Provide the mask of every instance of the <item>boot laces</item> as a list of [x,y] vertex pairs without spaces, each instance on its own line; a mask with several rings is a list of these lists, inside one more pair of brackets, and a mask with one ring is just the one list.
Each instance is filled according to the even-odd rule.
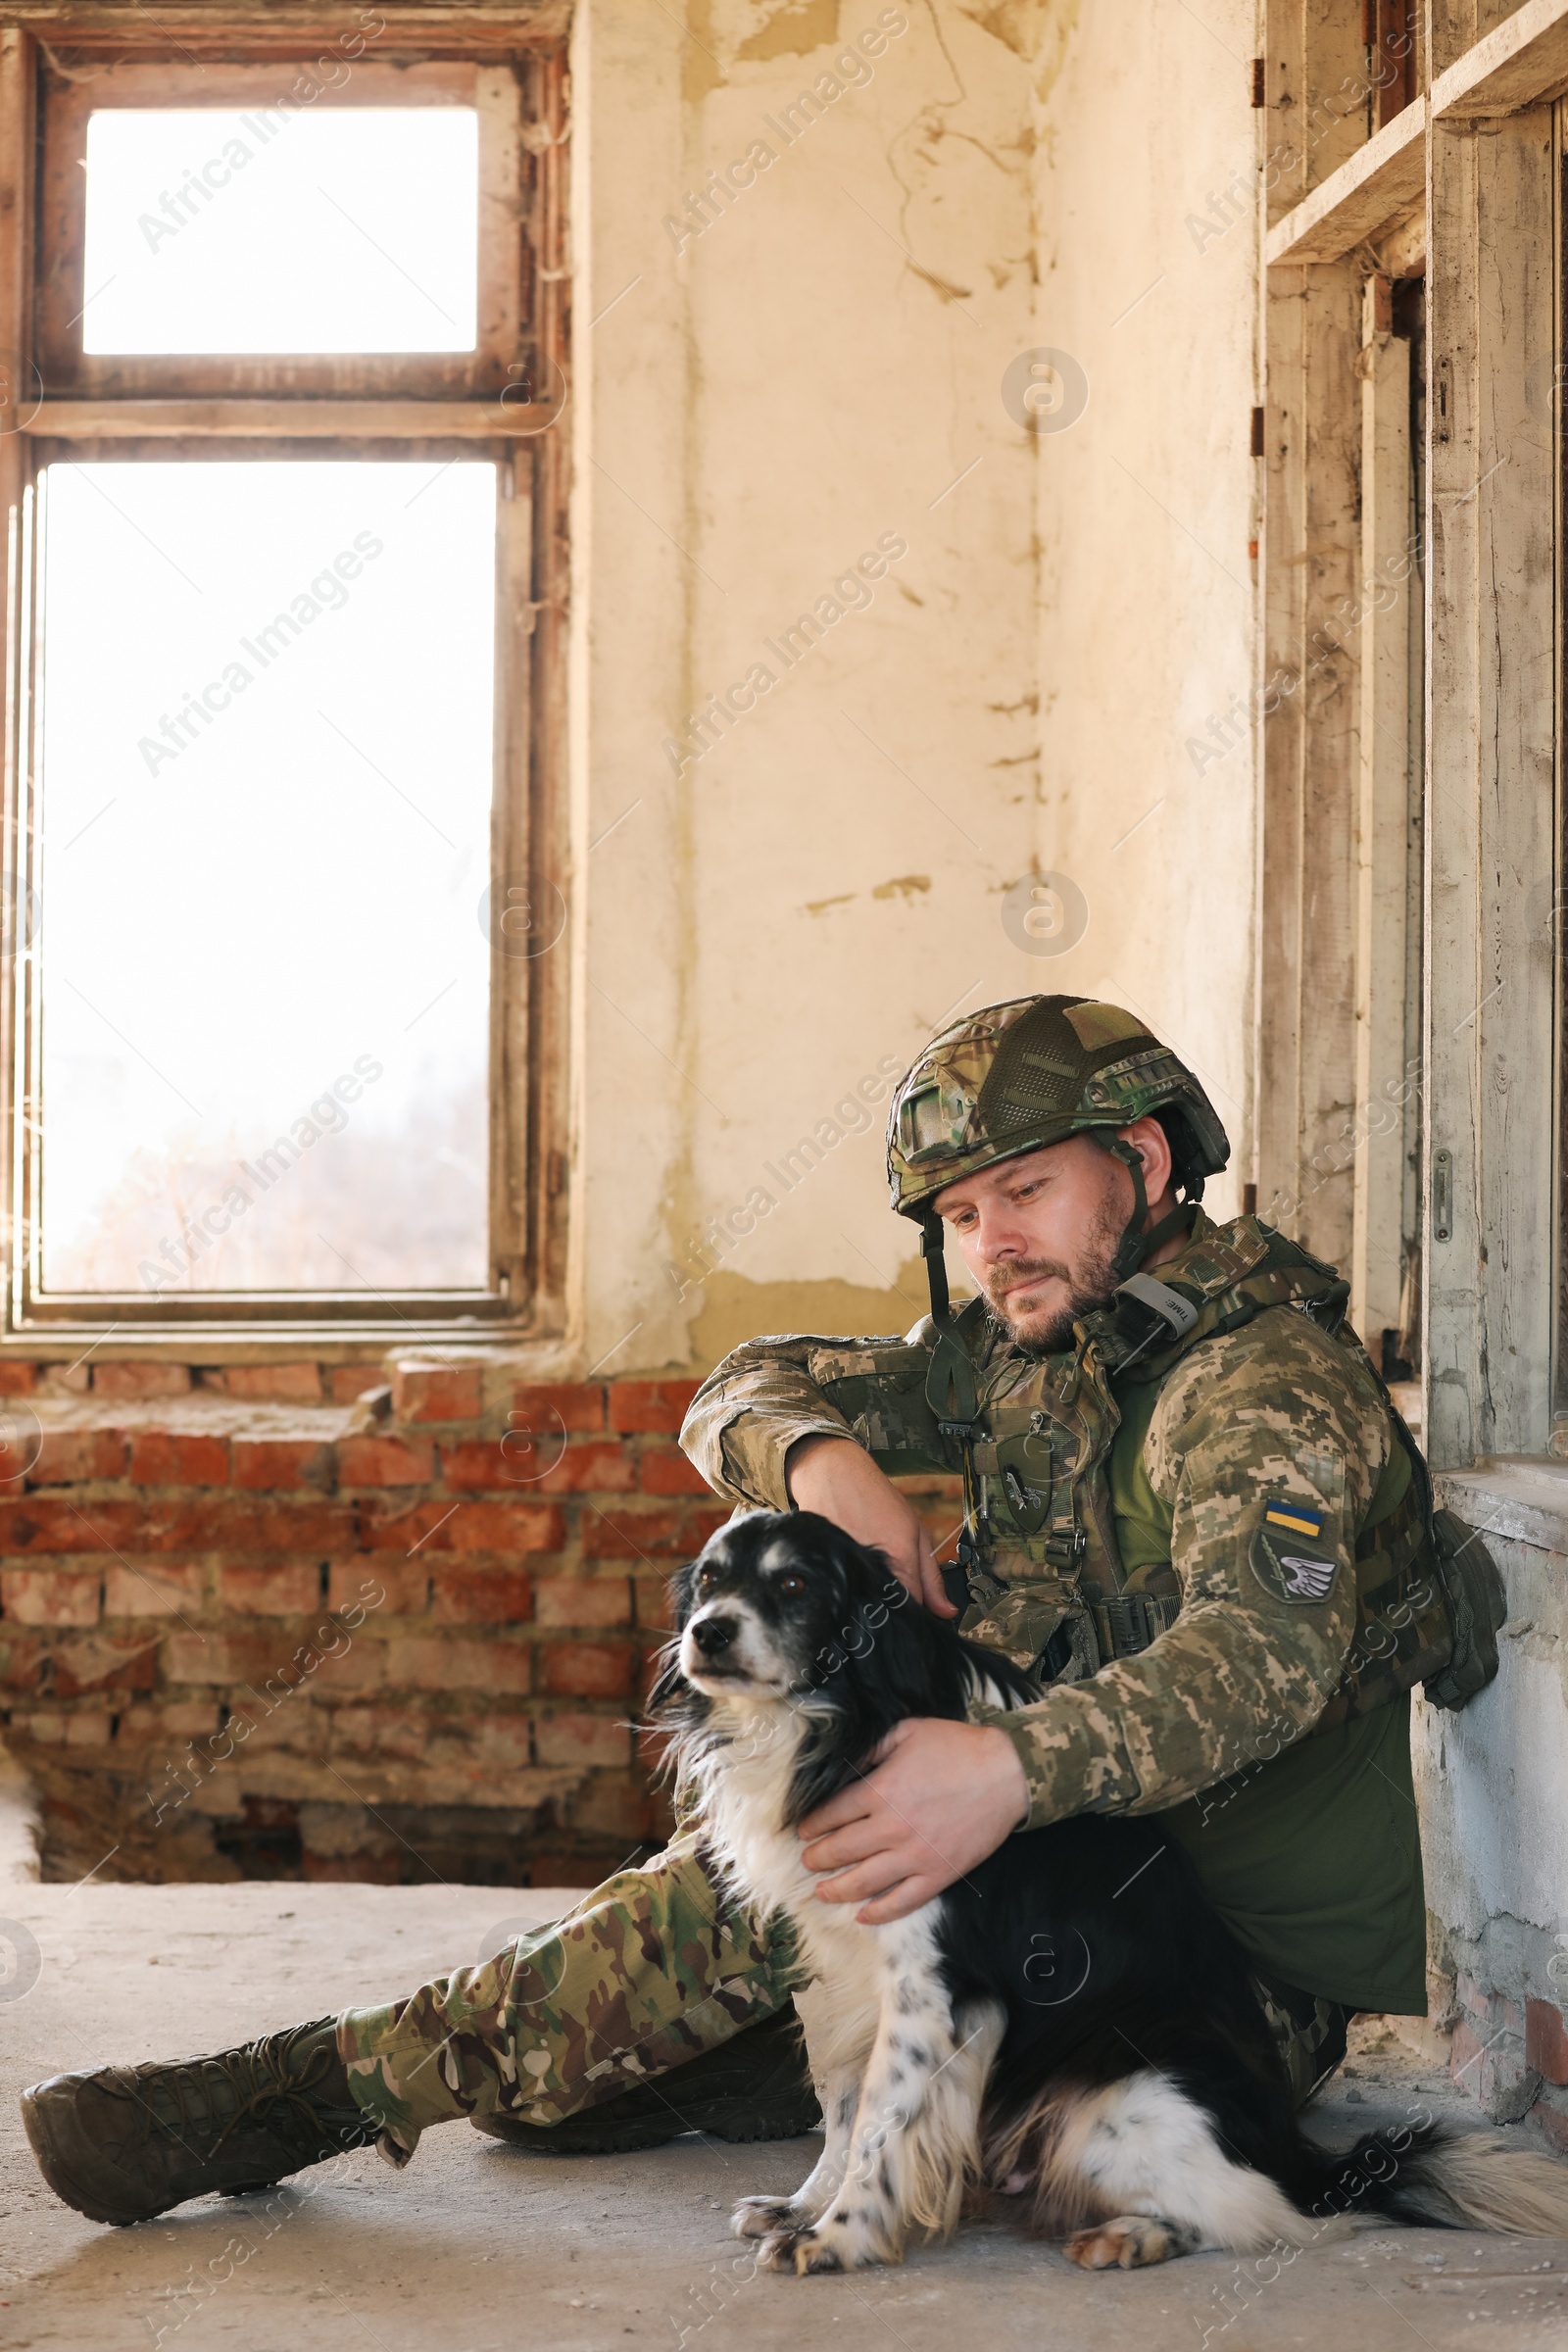
[[[248,2123],[270,2126],[286,2135],[290,2125],[318,2137],[322,2128],[318,2108],[310,2094],[322,2088],[334,2070],[335,2052],[329,2044],[318,2044],[300,2065],[293,2062],[299,2036],[316,2029],[306,2028],[262,2037],[242,2047],[165,2070],[159,2087],[172,2096],[175,2111],[174,2134],[185,2145],[187,2132],[199,2139],[219,2126],[207,2152],[216,2158],[235,2132]],[[220,2116],[232,2098],[233,2110],[220,2126]]]

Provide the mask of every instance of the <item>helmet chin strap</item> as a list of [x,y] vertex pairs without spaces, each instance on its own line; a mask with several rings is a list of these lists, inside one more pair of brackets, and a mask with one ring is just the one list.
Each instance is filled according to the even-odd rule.
[[970,1428],[976,1416],[977,1398],[973,1365],[956,1334],[946,1272],[942,1219],[929,1209],[921,1218],[921,1251],[925,1261],[932,1318],[938,1335],[926,1382],[927,1398],[940,1422]]
[[[944,1230],[941,1218],[928,1206],[921,1216],[921,1250],[926,1267],[932,1319],[937,1335],[927,1372],[925,1395],[943,1435],[957,1445],[963,1485],[963,1519],[956,1546],[957,1564],[965,1592],[972,1592],[971,1579],[982,1563],[983,1545],[973,1454],[978,1407],[974,1367],[959,1339],[951,1306],[944,1255]],[[962,1595],[950,1591],[950,1599],[961,1606]]]
[[1118,1135],[1102,1142],[1102,1148],[1126,1165],[1132,1177],[1135,1197],[1133,1213],[1121,1237],[1110,1265],[1114,1286],[1119,1287],[1141,1268],[1151,1252],[1175,1234],[1192,1226],[1197,1200],[1184,1202],[1146,1232],[1149,1210],[1142,1158],[1134,1147]]

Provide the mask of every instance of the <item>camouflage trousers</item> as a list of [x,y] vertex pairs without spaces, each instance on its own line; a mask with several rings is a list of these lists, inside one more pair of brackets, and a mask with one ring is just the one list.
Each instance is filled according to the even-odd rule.
[[1266,2018],[1290,2081],[1293,2106],[1300,2109],[1332,2076],[1346,2056],[1348,2024],[1356,2013],[1342,2005],[1253,1974],[1253,1987]]
[[763,1928],[718,1886],[688,1832],[642,1869],[617,1873],[560,1921],[524,1936],[475,1967],[456,1971],[384,2007],[349,2011],[338,2021],[338,2044],[356,2099],[379,2128],[378,2144],[393,2163],[406,2162],[424,2128],[449,2120],[500,2112],[546,2127],[679,2066],[782,2008],[800,1980],[791,1929],[779,1920]]
[[[611,2100],[632,2084],[658,2078],[777,2011],[805,1982],[787,1922],[760,1924],[716,1885],[690,1832],[642,1869],[622,1872],[598,1888],[563,1919],[519,1938],[475,1967],[456,1971],[386,2006],[348,2011],[338,2021],[338,2046],[357,2101],[378,2128],[378,2146],[394,2165],[408,2162],[423,2130],[434,2124],[500,2111],[540,2127]],[[1346,2012],[1330,2003],[1253,1980],[1300,2105],[1343,2055]],[[671,2108],[678,2115],[678,2083],[670,2084]]]

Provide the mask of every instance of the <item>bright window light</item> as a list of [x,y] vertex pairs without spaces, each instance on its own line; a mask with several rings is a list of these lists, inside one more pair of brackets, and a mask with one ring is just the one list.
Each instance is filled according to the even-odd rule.
[[305,354],[464,352],[475,346],[477,240],[477,116],[471,108],[305,109],[274,102],[248,110],[108,110],[92,114],[87,124],[83,349],[94,355]]
[[54,464],[46,472],[45,726],[36,926],[42,996],[42,1231],[45,1289],[163,1296],[217,1290],[391,1290],[485,1287],[495,466],[484,463]]

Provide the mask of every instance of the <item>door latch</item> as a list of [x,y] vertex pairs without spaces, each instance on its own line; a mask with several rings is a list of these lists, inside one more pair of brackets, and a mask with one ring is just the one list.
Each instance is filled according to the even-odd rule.
[[1433,1242],[1447,1243],[1452,1239],[1453,1215],[1453,1159],[1451,1151],[1446,1148],[1434,1150],[1432,1157],[1431,1207]]

